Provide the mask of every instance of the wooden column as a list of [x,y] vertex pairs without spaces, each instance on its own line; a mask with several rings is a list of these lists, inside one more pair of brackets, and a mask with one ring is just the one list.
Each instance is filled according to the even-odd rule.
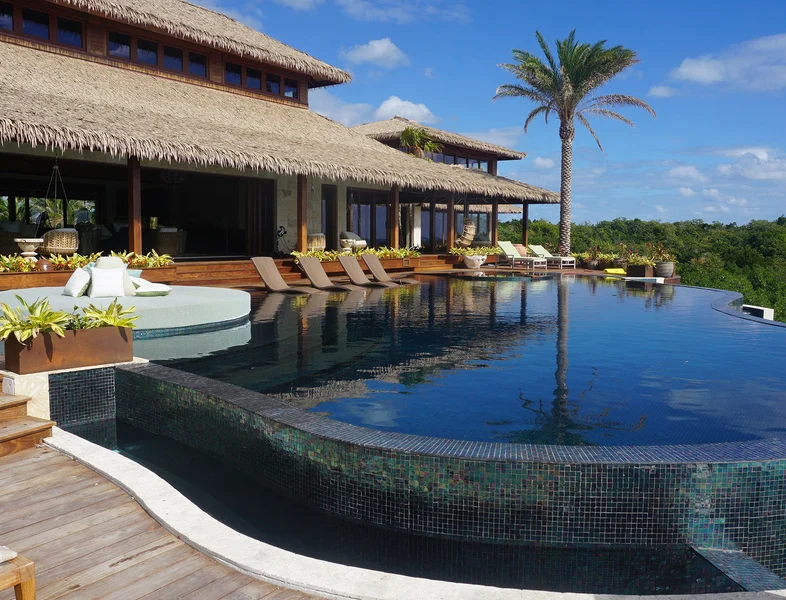
[[446,243],[448,252],[455,244],[456,235],[455,228],[455,194],[451,193],[448,198],[447,209],[447,224]]
[[399,185],[394,185],[391,190],[390,197],[388,222],[389,220],[389,226],[388,230],[389,234],[388,244],[390,248],[399,248],[399,211],[400,189]]
[[498,225],[499,205],[499,201],[496,197],[492,201],[492,208],[490,220],[490,236],[491,244],[495,247],[498,243]]
[[308,229],[307,224],[308,201],[307,176],[303,175],[297,175],[297,196],[296,200],[297,204],[296,244],[296,250],[299,252],[305,252],[307,248]]
[[525,248],[528,248],[529,234],[529,203],[524,203],[522,209],[522,242]]
[[128,186],[128,233],[129,237],[128,246],[128,252],[133,252],[137,254],[143,254],[142,241],[141,187],[141,166],[138,158],[133,156],[128,158],[127,164]]
[[430,211],[429,228],[429,236],[430,242],[429,249],[432,253],[436,251],[437,242],[436,239],[436,195],[432,193],[429,210]]

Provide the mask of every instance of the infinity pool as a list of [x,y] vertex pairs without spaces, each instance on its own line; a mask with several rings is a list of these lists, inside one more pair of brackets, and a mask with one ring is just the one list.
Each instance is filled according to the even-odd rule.
[[392,290],[294,298],[281,295],[262,296],[255,308],[248,342],[201,356],[158,363],[280,397],[299,407],[339,420],[380,430],[464,440],[573,445],[649,445],[729,442],[786,436],[786,330],[731,317],[710,309],[719,292],[675,286],[633,287],[620,281],[595,278],[476,280],[424,277],[421,285]]

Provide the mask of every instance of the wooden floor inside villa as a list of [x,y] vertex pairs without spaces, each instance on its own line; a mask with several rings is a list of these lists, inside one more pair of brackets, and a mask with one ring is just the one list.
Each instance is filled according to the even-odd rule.
[[[205,600],[304,600],[313,597],[253,579],[204,555],[170,533],[149,516],[133,498],[114,484],[77,462],[49,448],[39,447],[0,458],[0,542],[35,562],[38,600],[69,599],[167,600],[172,599]],[[15,596],[13,590],[0,591],[0,600],[11,600]]]

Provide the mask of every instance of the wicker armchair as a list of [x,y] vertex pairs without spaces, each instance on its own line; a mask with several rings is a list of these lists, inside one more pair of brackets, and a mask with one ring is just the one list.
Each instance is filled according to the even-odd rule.
[[471,246],[476,234],[476,226],[474,221],[470,220],[465,220],[464,224],[463,233],[455,242],[455,247],[467,247]]
[[42,236],[44,240],[38,250],[38,254],[51,256],[58,255],[68,256],[77,252],[79,248],[79,234],[76,229],[65,228],[61,229],[55,229],[47,232]]
[[159,255],[166,254],[172,256],[178,255],[181,251],[181,231],[161,231],[160,229],[154,231],[153,238],[153,247]]

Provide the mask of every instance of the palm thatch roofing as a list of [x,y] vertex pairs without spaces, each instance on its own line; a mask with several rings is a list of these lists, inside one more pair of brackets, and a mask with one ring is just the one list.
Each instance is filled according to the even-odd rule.
[[261,61],[332,83],[345,83],[351,80],[350,74],[276,40],[225,15],[181,0],[58,0],[60,4],[133,25],[156,29],[175,37],[211,47],[237,55]]
[[406,118],[395,116],[391,119],[374,122],[353,127],[354,130],[382,142],[398,141],[403,131],[410,127],[424,130],[434,141],[492,154],[504,160],[516,160],[526,158],[526,153],[520,152],[497,145],[427,126]]
[[395,150],[306,109],[280,104],[229,92],[0,41],[0,144],[13,142],[59,150],[96,151],[119,157],[135,156],[143,160],[198,165],[213,165],[238,170],[321,177],[335,181],[351,180],[382,185],[488,196],[535,203],[558,203],[558,195],[548,190],[474,170],[432,163]]

